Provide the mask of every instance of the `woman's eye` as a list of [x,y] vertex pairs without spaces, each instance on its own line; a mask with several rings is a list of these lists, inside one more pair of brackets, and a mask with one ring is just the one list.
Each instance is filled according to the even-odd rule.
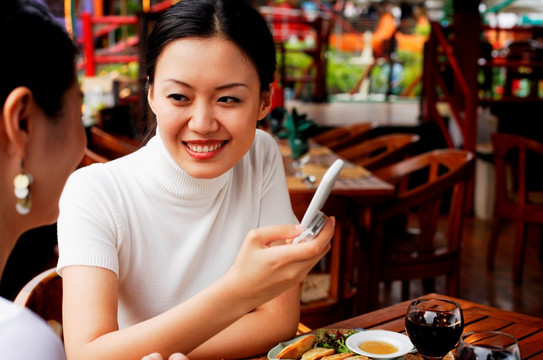
[[217,100],[220,102],[227,103],[238,103],[241,101],[237,98],[228,96],[223,96],[225,97],[221,97]]
[[186,99],[187,98],[183,95],[179,94],[172,94],[168,95],[168,98],[173,99],[175,101],[182,101]]

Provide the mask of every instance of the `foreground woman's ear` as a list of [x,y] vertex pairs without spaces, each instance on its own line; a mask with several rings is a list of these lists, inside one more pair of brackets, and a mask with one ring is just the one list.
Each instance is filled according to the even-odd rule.
[[14,148],[20,155],[22,159],[29,139],[29,132],[31,129],[31,123],[30,119],[33,113],[35,108],[33,105],[34,101],[32,93],[30,89],[26,87],[18,87],[13,90],[10,93],[7,97],[2,110],[2,119],[7,138]]

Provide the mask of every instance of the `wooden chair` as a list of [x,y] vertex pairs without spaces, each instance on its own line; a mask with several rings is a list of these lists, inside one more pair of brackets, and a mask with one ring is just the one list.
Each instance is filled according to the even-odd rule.
[[344,126],[329,130],[328,130],[311,138],[319,144],[325,146],[334,151],[337,151],[353,144],[368,138],[372,129],[376,128],[377,124],[369,122],[371,123],[360,123],[347,126]]
[[137,150],[140,145],[137,141],[124,137],[120,137],[107,132],[96,126],[92,126],[88,132],[88,140],[87,147],[94,152],[109,160],[112,160],[129,154]]
[[51,268],[41,273],[28,282],[19,292],[14,301],[18,305],[28,308],[45,320],[62,339],[62,279],[57,273],[55,268]]
[[83,156],[79,164],[79,167],[82,167],[90,165],[94,163],[104,163],[110,160],[96,153],[88,148],[85,148]]
[[[331,250],[323,260],[309,274],[302,285],[301,322],[312,328],[318,328],[354,315],[354,304],[356,292],[356,277],[355,262],[356,236],[353,218],[355,213],[354,205],[349,198],[332,194],[328,199],[323,208],[323,213],[336,218],[336,225]],[[301,220],[312,197],[312,193],[307,193],[291,195],[291,201],[294,213]]]
[[87,145],[83,157],[79,163],[79,167],[83,167],[95,163],[103,163],[129,154],[137,150],[140,146],[139,142],[125,137],[120,137],[107,132],[95,126],[94,126],[87,130]]
[[361,239],[361,264],[368,264],[367,268],[360,269],[359,289],[366,289],[361,297],[361,312],[376,309],[379,302],[379,282],[391,283],[396,280],[402,281],[404,299],[409,298],[409,281],[422,278],[425,292],[433,292],[435,276],[446,275],[446,294],[457,297],[459,286],[459,273],[462,230],[465,208],[466,189],[474,168],[474,156],[470,152],[452,149],[442,149],[424,153],[375,171],[376,176],[395,185],[396,195],[392,200],[373,207],[372,214],[371,227]]
[[411,134],[393,133],[372,138],[365,140],[358,144],[346,148],[337,152],[338,155],[367,169],[372,171],[384,166],[390,165],[407,157],[420,139],[419,135]]
[[516,284],[522,283],[522,277],[527,225],[532,224],[543,225],[543,169],[541,165],[543,160],[543,143],[538,142],[521,136],[502,133],[493,133],[492,138],[495,172],[495,200],[490,239],[488,247],[487,268],[493,268],[500,227],[504,220],[516,222],[516,236],[513,260],[513,279]]

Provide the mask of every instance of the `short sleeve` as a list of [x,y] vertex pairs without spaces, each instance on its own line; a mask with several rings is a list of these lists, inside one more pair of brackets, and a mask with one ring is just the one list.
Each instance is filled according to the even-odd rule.
[[59,205],[60,212],[57,224],[59,251],[59,259],[56,270],[62,275],[62,269],[67,266],[78,265],[96,266],[108,269],[119,275],[118,253],[116,245],[119,231],[118,220],[121,216],[122,210],[116,201],[115,192],[115,183],[104,166],[104,164],[94,164],[78,170],[71,175],[66,184],[61,197]]

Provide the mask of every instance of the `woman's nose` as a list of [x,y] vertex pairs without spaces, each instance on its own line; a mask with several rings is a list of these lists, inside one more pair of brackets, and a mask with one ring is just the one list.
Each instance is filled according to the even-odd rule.
[[204,134],[213,132],[219,130],[219,124],[215,117],[211,107],[207,105],[202,103],[203,104],[195,104],[193,112],[188,124],[189,129],[195,132]]

